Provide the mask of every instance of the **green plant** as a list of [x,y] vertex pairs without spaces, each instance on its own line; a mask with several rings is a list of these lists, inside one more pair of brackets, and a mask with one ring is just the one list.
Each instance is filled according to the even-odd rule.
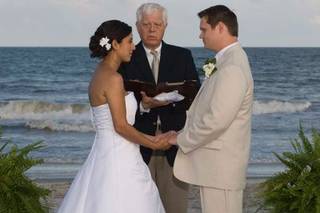
[[49,211],[46,202],[46,197],[51,192],[47,189],[41,188],[26,176],[25,172],[33,166],[43,162],[41,159],[34,159],[28,156],[30,152],[43,147],[41,144],[43,142],[38,142],[19,148],[14,144],[7,153],[4,152],[5,147],[11,142],[9,141],[3,143],[2,132],[0,128],[0,144],[5,144],[0,147],[0,213],[43,213]]
[[299,137],[291,142],[293,148],[293,152],[284,152],[281,156],[275,153],[276,157],[285,165],[286,169],[285,171],[281,172],[267,180],[260,185],[261,197],[263,201],[263,207],[271,210],[271,212],[278,213],[320,213],[320,135],[318,131],[312,128],[312,142],[307,138],[300,123],[299,132]]

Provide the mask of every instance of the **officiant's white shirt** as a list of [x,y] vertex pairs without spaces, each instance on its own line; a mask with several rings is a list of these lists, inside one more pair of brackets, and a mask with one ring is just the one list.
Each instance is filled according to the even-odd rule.
[[[151,49],[147,48],[143,43],[143,47],[145,50],[146,54],[149,64],[150,68],[152,67],[153,55],[151,53]],[[142,104],[142,103],[141,101],[139,105],[140,111],[141,114],[145,113],[149,113],[150,111],[150,107],[149,109],[145,109]],[[156,48],[155,51],[158,52],[159,60],[160,62],[161,56],[162,41],[159,46],[159,47]]]
[[[143,44],[143,48],[145,49],[146,54],[150,67],[151,69],[152,67],[153,55],[151,53],[152,50],[148,48]],[[159,47],[156,48],[155,51],[158,52],[159,60],[160,62],[161,56],[162,41],[159,46]]]

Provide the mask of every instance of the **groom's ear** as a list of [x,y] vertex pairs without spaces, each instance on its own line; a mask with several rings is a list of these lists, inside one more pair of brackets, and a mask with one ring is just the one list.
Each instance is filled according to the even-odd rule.
[[226,27],[224,23],[220,21],[220,23],[219,21],[215,27],[219,32],[220,33],[222,33],[226,28]]

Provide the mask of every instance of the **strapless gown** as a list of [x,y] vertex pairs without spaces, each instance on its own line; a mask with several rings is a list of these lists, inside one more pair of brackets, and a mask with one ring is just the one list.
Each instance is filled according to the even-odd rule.
[[[90,153],[82,167],[74,179],[57,213],[165,213],[156,185],[153,181],[147,166],[142,159],[139,149],[140,145],[130,142],[115,132],[108,104],[104,104],[96,107],[92,107],[92,118],[96,133],[95,139]],[[132,92],[125,96],[127,121],[132,125],[134,123],[137,103]]]

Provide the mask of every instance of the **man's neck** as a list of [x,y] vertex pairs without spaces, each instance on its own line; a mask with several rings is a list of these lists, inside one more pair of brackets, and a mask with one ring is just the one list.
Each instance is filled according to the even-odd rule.
[[161,45],[162,47],[162,43],[159,44],[155,46],[149,46],[145,44],[142,42],[143,45],[145,49],[154,50],[158,49]]
[[157,47],[152,47],[148,46],[143,43],[142,43],[144,48],[146,51],[149,50],[154,50],[152,51],[157,50],[161,50],[162,44],[161,42]]
[[238,41],[237,37],[229,37],[227,38],[223,41],[222,42],[219,49],[216,51],[217,53],[230,45]]
[[216,53],[215,57],[217,61],[221,58],[228,49],[233,47],[234,46],[238,44],[238,41],[237,40],[232,43],[228,43],[230,44],[226,46],[222,49]]

